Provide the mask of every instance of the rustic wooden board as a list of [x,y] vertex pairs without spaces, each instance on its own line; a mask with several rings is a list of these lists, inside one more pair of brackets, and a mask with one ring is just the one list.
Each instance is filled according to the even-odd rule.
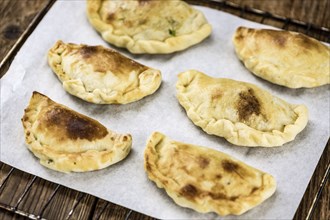
[[232,0],[230,1],[240,5],[255,8],[272,13],[285,17],[292,18],[290,19],[295,19],[319,26],[330,27],[329,11],[330,7],[330,0],[266,0],[268,1],[262,0]]
[[[152,218],[97,198],[93,196],[75,191],[27,174],[15,169],[7,180],[3,187],[0,188],[0,208],[4,204],[3,208],[16,207],[16,210],[43,216],[48,219],[139,219],[148,220]],[[270,0],[266,1],[260,0],[231,0],[230,2],[234,3],[240,6],[246,7],[245,10],[236,10],[231,7],[217,6],[223,10],[257,22],[268,24],[277,27],[301,32],[309,35],[321,40],[329,42],[330,38],[329,34],[319,31],[315,31],[312,27],[322,26],[330,29],[329,9],[330,5],[330,1],[326,0]],[[2,65],[0,71],[1,76],[5,73],[18,49],[51,6],[54,0],[2,0],[0,3],[0,28],[1,32],[0,41],[0,60],[6,57],[5,61]],[[311,215],[311,219],[330,219],[329,201],[330,199],[330,185],[329,178],[323,178],[329,165],[330,157],[330,148],[328,143],[297,211],[294,220],[303,219],[310,214],[310,206],[315,202],[314,211]],[[288,21],[286,24],[281,20],[265,17],[252,13],[247,13],[250,8],[255,8],[281,16],[299,20],[311,24],[309,32],[305,26],[300,26]],[[6,209],[0,209],[0,219],[25,219],[21,215],[15,214],[11,211],[3,211]],[[11,171],[11,167],[0,162],[0,187],[4,181],[7,175]],[[323,180],[323,189],[320,194],[319,189]],[[319,198],[315,201],[313,200],[319,192]],[[199,5],[202,1],[194,1]]]
[[12,47],[19,38],[27,28],[39,12],[49,4],[50,0],[39,0],[27,1],[23,2],[23,1],[2,0],[0,10],[0,19],[1,23],[0,30],[1,34],[0,41],[0,60],[2,60]]
[[0,46],[0,78],[4,74],[9,67],[12,60],[21,46],[29,35],[34,29],[44,15],[56,0],[30,0],[26,1],[16,0],[0,0],[0,23],[1,21],[0,30]]
[[[316,219],[321,220],[330,219],[330,183],[329,179],[330,157],[330,141],[328,141],[327,145],[321,157],[308,186],[303,198],[300,203],[295,215],[295,220],[305,219],[309,216],[312,219]],[[323,188],[322,191],[319,191],[321,184]],[[315,209],[310,210],[313,205]],[[327,178],[325,175],[327,172]],[[302,171],[296,171],[299,172],[304,172]],[[313,199],[317,198],[317,200]],[[310,213],[308,212],[313,211]]]

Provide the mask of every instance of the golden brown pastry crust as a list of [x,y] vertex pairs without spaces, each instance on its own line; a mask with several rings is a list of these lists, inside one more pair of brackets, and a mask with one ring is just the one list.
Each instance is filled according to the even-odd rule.
[[254,74],[264,79],[273,83],[291,88],[299,88],[304,87],[308,88],[320,86],[330,83],[330,51],[329,47],[312,38],[302,34],[288,31],[279,30],[257,29],[239,27],[236,31],[233,40],[237,56],[242,60],[246,67]]
[[189,70],[178,75],[179,79],[176,86],[177,90],[177,97],[180,103],[185,109],[189,118],[193,121],[194,124],[200,127],[209,134],[213,134],[224,138],[232,144],[244,146],[256,146],[269,147],[280,146],[287,142],[292,141],[298,133],[304,129],[308,121],[308,109],[303,105],[296,105],[290,104],[272,95],[268,92],[252,84],[229,79],[213,78],[195,70]]
[[125,104],[139,100],[146,96],[154,93],[159,87],[161,83],[161,75],[160,71],[143,65],[122,55],[114,50],[100,46],[94,46],[70,44],[66,44],[59,40],[48,52],[48,59],[49,65],[63,83],[64,89],[71,94],[76,96],[86,101],[98,104]]
[[24,129],[26,143],[29,149],[35,156],[39,158],[41,164],[51,169],[63,172],[83,172],[101,169],[123,160],[130,152],[132,140],[131,135],[127,134],[123,135],[114,133],[95,120],[74,111],[64,106],[53,101],[46,96],[34,91],[33,95],[28,106],[25,111],[22,121]]
[[240,215],[258,205],[268,198],[275,192],[276,186],[275,179],[270,175],[245,164],[222,152],[199,146],[178,142],[170,139],[157,131],[150,136],[144,154],[144,165],[149,179],[155,182],[159,188],[164,188],[169,196],[180,206],[191,208],[201,213],[214,212],[222,216],[231,214]]
[[144,0],[132,1],[134,0],[119,1],[87,0],[87,15],[90,22],[106,41],[119,47],[125,47],[132,53],[164,54],[182,50],[200,42],[210,35],[212,29],[202,13],[193,8],[186,3],[180,0],[164,1],[152,1]]

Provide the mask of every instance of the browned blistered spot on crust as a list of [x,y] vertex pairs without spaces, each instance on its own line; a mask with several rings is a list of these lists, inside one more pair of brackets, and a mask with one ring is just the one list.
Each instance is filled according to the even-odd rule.
[[235,172],[239,169],[239,165],[236,163],[232,162],[228,160],[224,160],[223,162],[222,160],[222,166],[225,171],[231,173],[231,172]]
[[302,34],[297,34],[296,38],[300,39],[300,43],[304,48],[308,49],[313,48],[320,49],[320,45],[325,46],[321,44],[319,44],[315,41],[314,41],[310,38]]
[[274,41],[276,44],[277,45],[280,47],[283,47],[283,49],[286,45],[287,40],[286,36],[280,35],[281,34],[276,34],[274,37]]
[[190,174],[190,172],[187,168],[186,166],[183,166],[179,168],[184,171],[186,174]]
[[124,22],[124,26],[129,27],[127,28],[132,28],[134,26],[134,22],[128,19],[125,19]]
[[229,200],[234,201],[239,197],[237,196],[233,196],[229,197]]
[[256,114],[254,115],[259,115],[261,112],[261,105],[259,101],[255,95],[253,89],[249,88],[248,91],[244,91],[239,93],[239,99],[237,105],[238,114],[240,122],[241,121],[245,121],[249,119],[251,115]]
[[221,98],[223,94],[222,90],[218,89],[217,89],[213,91],[212,90],[211,98],[212,100]]
[[194,186],[190,184],[188,184],[186,185],[180,189],[180,194],[185,197],[189,199],[193,199],[198,196],[198,189]]
[[109,22],[113,21],[115,18],[115,14],[113,13],[109,13],[106,17],[106,21]]
[[225,194],[221,193],[217,193],[209,192],[208,194],[211,198],[215,200],[219,200],[220,198],[220,200],[227,199],[227,196]]
[[85,59],[89,58],[95,55],[98,50],[97,46],[82,46],[80,50],[80,53],[84,59]]
[[246,30],[247,34],[251,34],[255,32],[253,29],[247,28]]
[[139,25],[143,25],[147,23],[147,19],[140,19],[138,22]]
[[283,48],[287,46],[292,43],[299,45],[303,50],[305,49],[307,50],[312,49],[321,50],[324,45],[303,34],[299,33],[292,33],[287,31],[267,30],[260,30],[259,29],[260,33],[265,33],[261,35],[272,40],[278,47]]
[[147,171],[150,172],[151,172],[152,169],[149,162],[149,157],[147,154],[145,157],[145,166]]
[[256,41],[261,40],[265,40],[269,42],[271,44],[280,48],[284,48],[286,45],[288,41],[290,36],[288,32],[282,31],[272,30],[266,29],[262,29],[260,30],[248,29],[255,32]]
[[104,72],[110,71],[115,74],[126,74],[133,71],[140,73],[148,69],[149,68],[145,66],[126,57],[122,55],[116,51],[111,49],[106,49],[100,46],[91,46],[83,45],[79,50],[79,52],[82,57],[86,62],[86,63],[90,64],[94,67],[94,71],[106,73]]
[[[298,45],[299,43],[301,47],[307,50],[311,50],[314,49],[320,52],[324,50],[324,48],[327,48],[327,46],[317,41],[312,39],[305,35],[299,33],[294,36],[297,38]],[[303,50],[302,52],[304,52]]]
[[222,177],[222,175],[221,174],[217,174],[215,177],[218,179],[221,179]]
[[78,139],[86,139],[90,141],[97,139],[100,139],[106,136],[108,133],[107,129],[102,125],[96,121],[92,119],[82,115],[76,113],[70,110],[57,106],[45,113],[45,119],[46,126],[50,127],[54,127],[61,131],[64,131],[68,138],[75,140]]
[[242,41],[244,39],[245,35],[244,30],[246,29],[243,27],[238,27],[236,31],[235,38],[236,41]]
[[23,122],[24,120],[24,122],[29,120],[28,116],[26,116],[24,115],[22,119]]
[[252,187],[251,194],[252,194],[259,189],[258,187],[254,187],[253,189]]
[[210,162],[207,158],[201,156],[199,157],[198,158],[198,164],[200,168],[204,169],[208,166]]
[[212,199],[217,200],[229,200],[234,201],[239,197],[237,196],[233,196],[229,197],[227,196],[223,193],[217,193],[209,192],[208,194]]

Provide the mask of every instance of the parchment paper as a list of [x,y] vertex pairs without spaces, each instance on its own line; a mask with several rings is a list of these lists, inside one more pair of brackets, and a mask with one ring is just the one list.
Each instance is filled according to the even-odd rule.
[[[134,59],[162,71],[163,80],[161,88],[154,94],[134,103],[125,105],[96,105],[85,102],[68,94],[64,91],[60,82],[47,64],[46,53],[58,39],[68,42],[113,47],[101,39],[101,38],[88,22],[85,13],[85,1],[57,1],[28,39],[17,55],[9,70],[1,80],[1,161],[24,171],[77,190],[89,193],[98,197],[154,217],[168,219],[196,219],[221,218],[214,214],[200,214],[192,210],[177,206],[166,194],[164,190],[158,189],[154,183],[148,180],[143,168],[143,152],[146,140],[153,131],[160,131],[175,140],[210,147],[227,153],[255,167],[270,173],[276,178],[278,186],[276,193],[261,205],[239,217],[232,216],[226,217],[232,219],[291,219],[294,214],[329,137],[329,85],[313,89],[290,89],[275,85],[256,77],[248,71],[236,57],[231,39],[236,28],[241,25],[249,27],[267,27],[219,11],[203,7],[196,7],[202,10],[213,27],[212,36],[200,44],[181,52],[169,55],[133,55],[124,50],[119,51]],[[215,77],[225,77],[253,83],[292,103],[304,103],[310,111],[310,119],[308,125],[292,142],[276,148],[250,148],[231,145],[222,138],[208,135],[190,121],[175,97],[175,86],[177,74],[188,69],[196,69]],[[25,145],[22,125],[20,120],[34,90],[41,92],[52,99],[99,121],[112,130],[123,133],[127,132],[132,134],[133,138],[132,152],[124,161],[105,169],[93,172],[64,174],[43,167]]]

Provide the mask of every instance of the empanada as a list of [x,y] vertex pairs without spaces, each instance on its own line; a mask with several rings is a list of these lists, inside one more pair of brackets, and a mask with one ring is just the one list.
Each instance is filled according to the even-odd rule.
[[330,48],[316,40],[302,34],[283,30],[254,29],[242,27],[239,27],[234,35],[233,40],[237,56],[252,73],[264,79],[273,83],[291,88],[298,88],[305,87],[309,88],[324,85],[330,83]]
[[103,39],[116,46],[126,48],[132,53],[166,54],[185,49],[200,42],[211,34],[211,26],[207,21],[202,13],[184,2],[179,0],[164,1],[160,0],[153,1],[149,0],[112,0],[108,1],[102,0],[87,0],[87,15],[90,22],[98,32],[102,35]]
[[48,61],[50,66],[62,82],[65,90],[71,94],[80,98],[86,101],[98,104],[111,104],[113,103],[124,104],[136,101],[155,92],[159,87],[161,83],[161,75],[160,71],[143,65],[132,60],[111,49],[100,46],[95,46],[68,44],[59,41],[48,51]]
[[170,139],[160,133],[154,132],[148,140],[144,155],[144,163],[145,169],[149,178],[156,183],[159,188],[164,188],[169,196],[180,206],[191,208],[201,213],[214,212],[222,216],[230,214],[239,215],[249,210],[258,205],[271,196],[276,191],[276,183],[274,178],[270,175],[245,164],[222,152],[195,145],[178,142]]
[[98,122],[88,117],[78,113],[64,106],[53,101],[46,96],[34,91],[33,95],[28,106],[25,111],[22,121],[24,129],[26,143],[29,149],[35,156],[39,158],[41,164],[51,169],[63,172],[83,172],[101,169],[123,160],[130,152],[132,140],[131,135],[127,134],[118,134],[108,129]]
[[268,92],[252,84],[223,78],[213,78],[195,70],[191,70],[178,75],[179,80],[176,85],[177,91],[177,97],[180,103],[185,109],[189,118],[193,121],[194,124],[200,127],[207,133],[223,137],[232,144],[246,146],[256,146],[269,147],[280,146],[287,142],[292,141],[299,132],[304,129],[308,121],[308,109],[303,105],[298,105],[290,104],[281,99],[274,96]]

